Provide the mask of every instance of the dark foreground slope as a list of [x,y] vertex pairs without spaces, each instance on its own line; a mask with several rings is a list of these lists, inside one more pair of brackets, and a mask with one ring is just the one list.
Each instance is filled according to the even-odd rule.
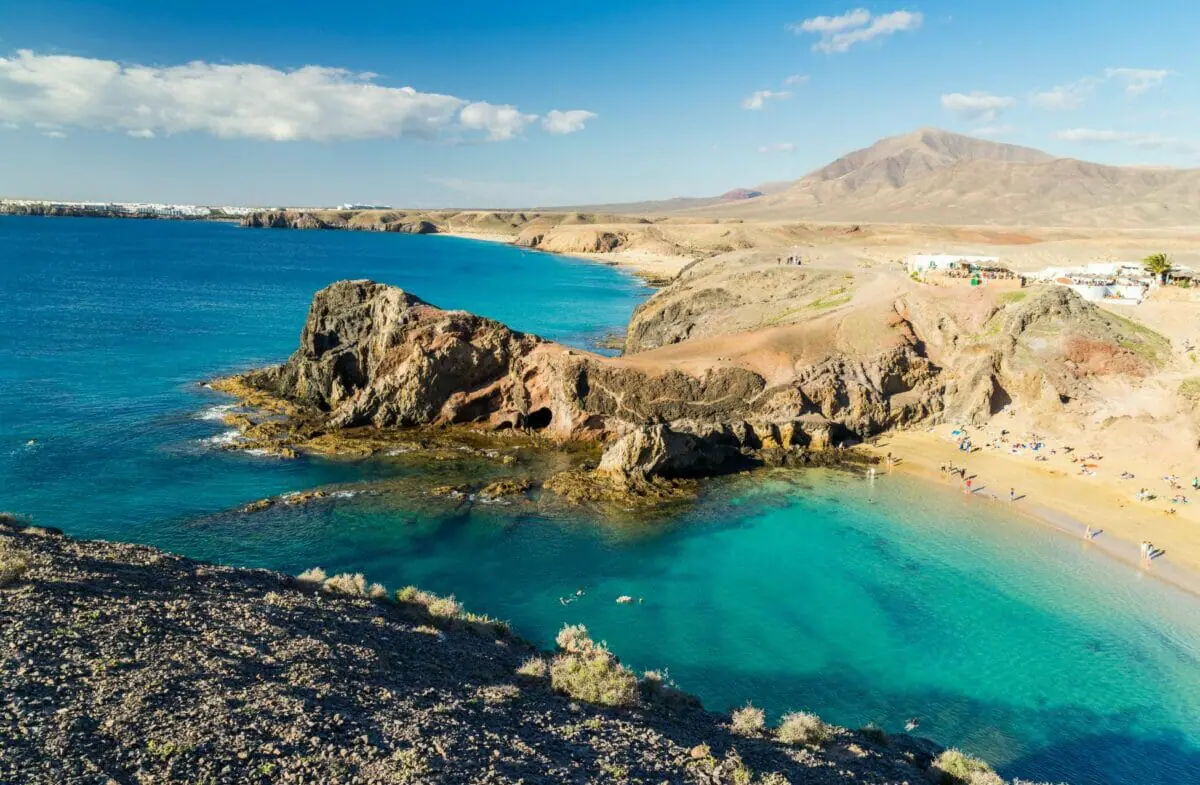
[[[924,782],[942,771],[928,768],[937,750],[923,740],[822,728],[807,746],[797,737],[789,744],[748,722],[750,736],[733,734],[726,717],[708,712],[657,681],[642,679],[617,707],[601,707],[554,692],[550,677],[527,663],[542,656],[556,679],[559,666],[496,623],[464,613],[447,600],[412,592],[372,599],[370,586],[321,585],[276,573],[203,564],[143,546],[77,541],[0,518],[0,782],[5,783],[513,783],[879,783]],[[573,671],[573,684],[599,670]],[[1000,782],[990,771],[979,782]]]

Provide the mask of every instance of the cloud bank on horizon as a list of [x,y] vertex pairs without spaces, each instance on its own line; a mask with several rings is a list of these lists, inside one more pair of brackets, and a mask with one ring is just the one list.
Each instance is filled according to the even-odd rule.
[[[152,138],[160,134],[199,132],[225,139],[242,138],[270,141],[326,141],[394,137],[467,141],[479,137],[489,141],[511,141],[540,118],[512,106],[376,84],[377,74],[313,65],[287,71],[256,64],[215,64],[199,61],[173,66],[124,65],[114,61],[66,55],[44,55],[20,49],[13,57],[0,57],[0,120],[6,127],[30,125],[53,138],[61,138],[72,128],[123,132],[135,138]],[[542,125],[551,134],[570,134],[583,130],[596,113],[577,110],[550,110]]]

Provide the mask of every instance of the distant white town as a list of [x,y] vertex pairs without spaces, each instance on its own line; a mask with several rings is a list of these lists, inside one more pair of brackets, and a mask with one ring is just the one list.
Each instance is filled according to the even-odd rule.
[[[69,210],[75,212],[105,214],[126,214],[132,216],[145,216],[179,218],[202,218],[228,216],[241,217],[258,210],[269,209],[264,207],[228,206],[126,202],[77,201],[10,199],[0,199],[0,212],[25,209],[46,210]],[[356,204],[340,204],[334,209],[345,210],[392,209],[386,205]]]

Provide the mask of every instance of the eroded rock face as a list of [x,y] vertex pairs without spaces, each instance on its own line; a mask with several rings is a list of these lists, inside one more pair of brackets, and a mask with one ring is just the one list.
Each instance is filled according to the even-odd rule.
[[655,373],[572,350],[470,313],[442,310],[401,289],[366,281],[342,281],[320,291],[315,296],[296,352],[283,365],[243,376],[239,382],[311,413],[330,429],[472,423],[493,429],[524,427],[560,440],[592,439],[610,442],[599,469],[609,478],[689,477],[708,474],[753,457],[761,450],[819,450],[855,437],[914,422],[937,411],[936,369],[908,345],[853,359],[840,357],[798,367],[787,381],[770,383],[753,369],[724,365],[696,374],[668,367]]
[[[787,328],[768,349],[770,373],[751,363],[717,362],[701,371],[684,371],[667,358],[633,364],[578,352],[467,312],[442,310],[401,289],[366,281],[341,281],[316,293],[296,352],[283,365],[241,377],[241,387],[285,401],[284,413],[308,412],[311,443],[358,426],[394,427],[460,424],[533,430],[557,440],[599,440],[607,444],[595,476],[605,482],[649,488],[657,496],[671,495],[670,488],[646,485],[653,479],[699,477],[754,462],[791,462],[796,454],[808,455],[892,429],[951,418],[967,422],[989,417],[1014,402],[1054,411],[1093,393],[1093,379],[1102,374],[1137,375],[1165,350],[1154,335],[1141,334],[1062,288],[1042,290],[979,315],[974,325],[960,324],[913,293],[881,308],[825,317]],[[279,434],[277,423],[249,424],[242,432]],[[285,438],[276,447],[291,449]]]
[[343,281],[321,290],[314,298],[297,350],[284,365],[246,376],[246,383],[327,413],[330,426],[340,428],[371,424],[382,427],[471,422],[524,426],[531,411],[530,390],[545,392],[537,383],[539,368],[530,358],[544,342],[541,338],[512,331],[498,322],[464,312],[441,310],[402,290],[368,281]]

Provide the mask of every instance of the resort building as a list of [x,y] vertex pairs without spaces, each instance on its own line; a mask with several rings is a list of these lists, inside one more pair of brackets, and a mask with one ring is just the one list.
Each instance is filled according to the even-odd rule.
[[1141,303],[1150,291],[1159,285],[1158,277],[1146,271],[1140,262],[1096,262],[1076,267],[1051,267],[1029,276],[1031,280],[1069,287],[1087,301],[1119,305],[1136,305]]
[[1024,284],[1024,278],[1000,264],[997,257],[944,254],[916,254],[909,257],[907,267],[909,273],[914,279],[931,285],[998,286],[1006,288],[1021,288]]

